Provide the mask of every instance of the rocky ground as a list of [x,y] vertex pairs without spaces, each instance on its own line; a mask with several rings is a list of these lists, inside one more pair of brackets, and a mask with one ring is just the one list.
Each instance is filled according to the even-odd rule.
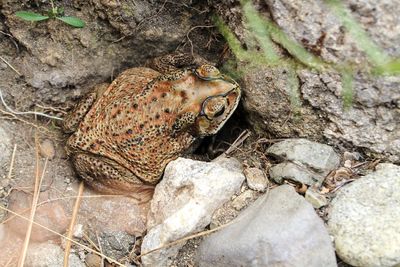
[[[374,61],[325,2],[271,1],[253,1],[257,12],[277,25],[291,38],[300,43],[312,54],[331,64],[345,64],[360,66],[354,74],[352,108],[344,109],[341,93],[344,86],[340,71],[332,70],[320,71],[300,65],[293,69],[287,66],[249,66],[249,62],[237,57],[234,64],[244,95],[240,106],[232,119],[216,137],[205,140],[196,152],[215,159],[209,162],[180,158],[169,164],[151,202],[139,204],[131,198],[102,196],[85,188],[71,238],[87,247],[73,244],[69,258],[71,266],[112,266],[275,266],[395,266],[400,264],[400,166],[400,110],[399,77],[369,75]],[[243,9],[237,1],[179,1],[92,1],[56,1],[57,5],[63,6],[66,14],[79,17],[87,23],[83,29],[74,29],[56,19],[34,24],[15,18],[14,13],[21,10],[42,12],[50,8],[50,1],[6,1],[0,4],[0,89],[5,102],[14,110],[42,112],[52,116],[63,117],[68,109],[97,83],[110,81],[124,69],[142,65],[150,58],[175,51],[195,52],[226,71],[232,71],[231,60],[234,55],[214,24],[212,16],[219,15],[247,51],[260,49],[244,23]],[[64,150],[66,135],[61,133],[58,121],[50,118],[12,112],[3,103],[0,107],[0,266],[14,266],[18,260],[29,224],[26,220],[30,215],[35,179],[43,176],[34,222],[41,224],[33,226],[25,263],[29,266],[62,266],[67,242],[61,235],[67,235],[79,187],[79,181],[72,169]],[[347,0],[344,4],[385,56],[398,58],[399,6],[389,1]],[[273,47],[283,60],[297,58],[279,39],[273,39]],[[252,134],[226,155],[221,155],[245,129]],[[293,106],[293,87],[301,105]]]

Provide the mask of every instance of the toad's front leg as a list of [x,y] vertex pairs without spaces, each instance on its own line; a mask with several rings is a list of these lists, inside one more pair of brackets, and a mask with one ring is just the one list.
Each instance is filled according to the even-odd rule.
[[64,133],[71,133],[76,131],[80,123],[91,108],[96,101],[109,86],[107,83],[103,83],[96,86],[93,91],[89,93],[84,97],[80,100],[73,110],[71,110],[69,114],[65,117],[62,126]]

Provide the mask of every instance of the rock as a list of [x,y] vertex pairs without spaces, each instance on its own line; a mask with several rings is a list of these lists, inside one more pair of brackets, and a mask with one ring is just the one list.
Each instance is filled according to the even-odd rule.
[[86,267],[97,267],[102,266],[102,259],[99,255],[92,253],[90,253],[86,256],[85,261]]
[[4,166],[5,165],[11,161],[12,149],[11,139],[8,133],[3,126],[3,125],[6,126],[3,122],[0,126],[0,152],[1,150],[0,157],[0,166]]
[[400,264],[400,166],[389,164],[379,164],[376,171],[358,179],[340,189],[337,195],[331,203],[328,221],[329,230],[335,240],[336,251],[339,257],[348,264],[356,266],[394,266]]
[[[59,233],[63,234],[69,225],[70,219],[68,213],[68,208],[63,200],[51,201],[45,204],[38,206],[35,213],[35,222],[36,222]],[[32,199],[32,195],[21,191],[13,190],[9,197],[10,199],[9,209],[24,216],[29,217],[29,215]],[[9,230],[14,232],[19,238],[24,238],[29,222],[19,217],[15,217],[11,214],[9,214],[10,220],[7,221],[7,225]],[[58,240],[59,236],[36,225],[33,226],[30,240],[34,242],[44,242],[50,240]],[[48,190],[39,195],[39,203],[44,202],[52,197]]]
[[328,204],[328,201],[326,197],[318,192],[317,190],[312,187],[309,187],[305,193],[305,198],[314,208],[318,209]]
[[[30,244],[27,254],[26,260],[24,266],[28,266],[37,267],[42,266],[61,267],[65,265],[63,265],[64,257],[64,251],[58,246],[54,244],[48,243],[43,243],[39,244]],[[76,255],[71,253],[69,256],[69,266],[80,267],[85,267],[85,265]]]
[[39,151],[41,155],[42,156],[51,160],[52,159],[54,158],[55,154],[55,149],[54,144],[50,139],[46,139],[41,142],[39,147]]
[[124,257],[129,254],[135,242],[135,237],[121,231],[116,232],[104,232],[99,235],[99,239],[102,247],[102,252],[109,257],[113,259],[120,259]]
[[250,189],[261,192],[265,192],[265,191],[268,186],[268,180],[264,172],[261,170],[257,168],[247,168],[244,170],[244,174],[246,178],[247,183]]
[[311,141],[304,139],[289,139],[273,144],[269,149],[268,147],[267,153],[279,159],[282,159],[299,163],[323,175],[327,175],[330,171],[338,167],[340,162],[340,158],[333,148],[327,145]]
[[276,183],[282,184],[286,180],[291,180],[299,182],[308,185],[312,185],[318,182],[322,182],[324,178],[323,176],[316,173],[311,172],[304,167],[298,164],[296,164],[289,162],[284,163],[280,163],[271,167],[269,171],[270,176]]
[[206,237],[199,247],[197,259],[199,266],[291,266],[337,266],[334,251],[328,234],[321,219],[316,214],[310,205],[287,184],[273,189],[260,198],[245,210],[229,225],[218,232]]
[[[335,12],[331,2],[320,0],[313,1],[279,0],[251,1],[263,19],[278,27],[290,39],[302,46],[313,55],[330,65],[348,66],[354,70],[352,85],[353,104],[350,109],[344,109],[343,92],[345,85],[340,73],[336,70],[316,70],[312,68],[291,68],[284,64],[273,66],[258,65],[253,68],[247,64],[239,64],[243,73],[243,106],[249,115],[249,123],[262,137],[267,132],[278,138],[303,137],[321,141],[327,138],[331,143],[352,145],[380,157],[385,156],[394,161],[400,161],[400,125],[399,121],[400,93],[399,89],[400,75],[371,75],[371,68],[387,61],[388,57],[399,58],[400,52],[399,15],[400,7],[395,1],[351,0],[341,2],[349,16],[354,19],[370,40],[378,48],[372,48],[370,53],[365,53],[364,47],[360,44],[359,35],[348,29],[344,19]],[[250,50],[254,46],[254,39],[244,22],[242,8],[239,0],[215,1],[215,10],[238,38],[240,42]],[[283,61],[299,59],[294,55],[284,55],[277,50]],[[280,37],[273,40],[279,43]]]
[[[156,187],[150,210],[148,216],[148,233],[144,238],[143,243],[141,248],[143,253],[179,239],[201,230],[210,223],[213,212],[231,197],[234,193],[238,191],[245,178],[241,171],[240,165],[237,160],[230,158],[219,159],[215,162],[201,162],[183,158],[179,158],[166,166],[164,177]],[[169,259],[176,255],[180,247],[184,246],[184,241],[178,245],[152,253],[143,257],[141,262],[146,266],[167,266]]]
[[247,206],[250,202],[250,201],[254,200],[255,196],[254,191],[250,190],[246,190],[237,197],[232,201],[232,207],[236,210],[238,211],[242,209]]

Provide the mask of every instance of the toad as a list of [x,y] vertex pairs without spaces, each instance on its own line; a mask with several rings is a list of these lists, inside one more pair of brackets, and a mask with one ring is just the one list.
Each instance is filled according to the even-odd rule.
[[208,64],[178,69],[174,66],[165,64],[159,69],[166,70],[165,74],[148,67],[138,67],[125,70],[110,84],[103,84],[98,86],[82,100],[77,105],[64,120],[63,128],[65,132],[72,133],[66,144],[66,150],[78,175],[91,187],[97,191],[112,194],[124,194],[144,198],[150,196],[155,184],[160,180],[167,164],[187,151],[196,139],[217,133],[236,109],[241,95],[240,87],[234,80],[223,74],[215,67]]

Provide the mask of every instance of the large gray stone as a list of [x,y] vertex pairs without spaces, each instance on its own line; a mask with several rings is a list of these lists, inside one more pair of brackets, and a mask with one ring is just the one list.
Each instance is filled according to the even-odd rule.
[[376,267],[381,266],[394,266],[400,263],[400,166],[389,164],[379,164],[376,171],[361,178],[342,188],[331,203],[328,225],[330,233],[334,236],[335,241],[336,251],[340,258],[349,264],[356,266]]
[[236,218],[231,225],[208,237],[201,243],[198,253],[198,266],[308,266],[323,267],[332,266],[337,266],[334,251],[328,234],[321,219],[315,213],[311,205],[295,192],[293,188],[287,185],[283,185],[272,190],[256,201]]
[[[148,216],[148,220],[147,224],[148,232],[144,238],[143,243],[141,248],[143,253],[162,246],[201,230],[211,222],[211,217],[215,210],[224,204],[234,193],[238,191],[245,178],[242,173],[240,164],[236,159],[230,158],[221,158],[214,162],[206,162],[196,161],[189,159],[179,158],[166,166],[164,177],[156,187]],[[165,249],[154,252],[142,257],[142,262],[144,266],[168,266],[170,259],[176,255],[178,251],[185,243],[183,242],[178,245]]]

